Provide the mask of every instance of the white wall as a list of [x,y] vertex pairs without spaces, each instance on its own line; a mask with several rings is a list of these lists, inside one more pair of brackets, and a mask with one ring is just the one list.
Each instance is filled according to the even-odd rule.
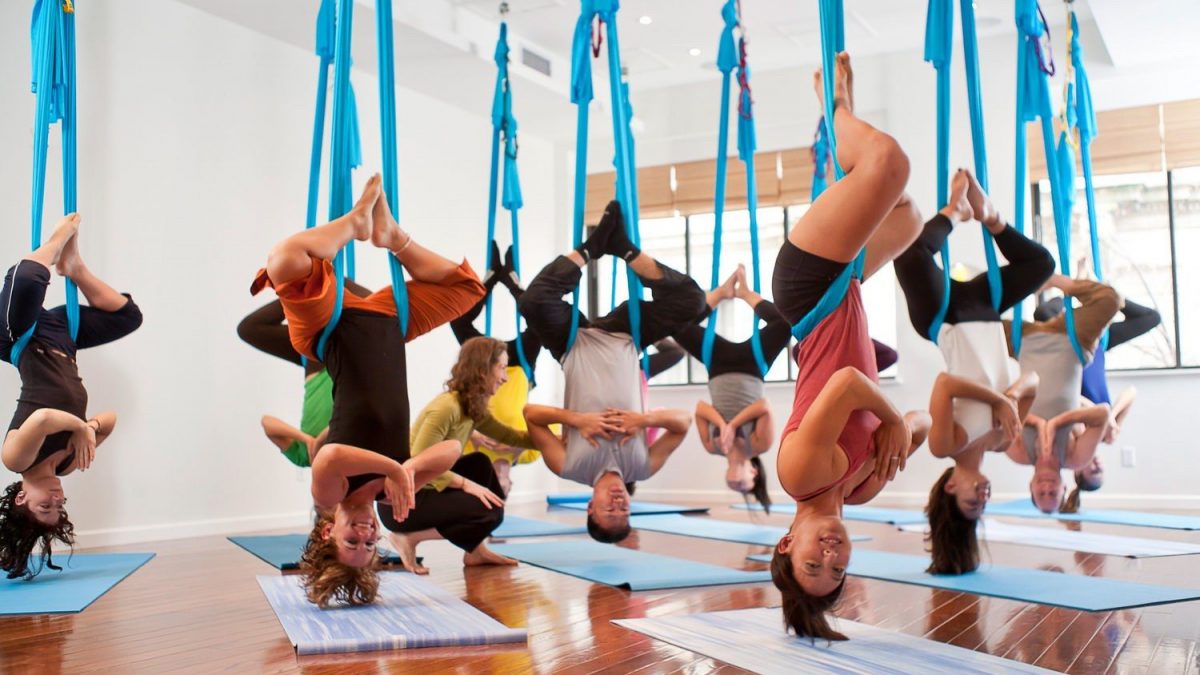
[[[134,0],[118,3],[87,3],[78,13],[81,249],[92,267],[117,288],[131,291],[146,315],[143,329],[116,344],[80,353],[80,369],[91,394],[90,411],[116,409],[122,420],[91,471],[64,479],[73,519],[85,545],[302,524],[310,508],[306,472],[291,468],[262,436],[257,420],[264,412],[297,420],[303,380],[299,369],[253,351],[238,341],[234,328],[241,316],[274,296],[249,297],[248,284],[273,243],[304,224],[316,63],[310,53],[175,2]],[[400,219],[428,246],[451,257],[467,256],[482,268],[490,121],[425,96],[401,89],[399,101]],[[0,25],[11,29],[0,50],[0,223],[0,250],[13,262],[27,249],[33,97],[29,95],[28,3],[0,3]],[[538,233],[554,221],[555,157],[552,145],[523,132],[520,158],[526,202],[524,256],[531,268],[549,257],[552,240]],[[409,350],[410,396],[415,411],[440,389],[458,348],[447,327],[412,344]],[[379,167],[376,82],[359,74],[356,83],[366,165],[356,175],[359,184]],[[553,479],[541,466],[519,469],[515,499],[536,498]],[[383,254],[360,247],[360,278],[372,287],[388,283]],[[535,399],[553,400],[559,387],[556,369],[544,363]],[[14,401],[20,384],[15,369],[0,369],[0,399]],[[46,221],[52,227],[58,213],[60,182],[51,178]],[[499,336],[509,333],[509,304],[500,302]],[[491,90],[480,90],[477,110],[489,111]],[[58,164],[57,128],[52,131],[51,165]]]
[[[1183,406],[1200,387],[1200,372],[1152,373],[1113,374],[1113,390],[1136,383],[1140,396],[1116,448],[1101,449],[1109,468],[1104,490],[1089,496],[1088,503],[1200,508],[1192,470],[1195,448],[1183,420],[1187,411]],[[934,75],[917,50],[855,61],[856,105],[865,118],[897,137],[909,154],[912,168],[909,191],[926,215],[936,211]],[[711,157],[714,153],[719,80],[638,94],[633,103],[647,130],[638,139],[638,164],[649,165]],[[982,40],[980,56],[985,105],[992,195],[1003,213],[1012,213],[1015,49],[1011,36]],[[808,145],[819,113],[810,91],[811,63],[792,70],[753,74],[759,147],[764,150]],[[1104,46],[1087,42],[1084,48],[1098,62],[1088,66],[1095,102],[1099,110],[1200,97],[1200,82],[1189,63],[1153,64],[1120,70],[1104,65]],[[899,377],[883,388],[903,408],[926,408],[930,386],[944,364],[935,347],[917,335],[908,321],[903,297],[897,290]],[[693,432],[666,470],[640,488],[644,495],[733,498],[723,484],[723,459],[700,456],[703,451]],[[908,468],[878,499],[883,503],[921,504],[943,464],[922,450]],[[953,66],[955,106],[951,166],[971,166],[972,162],[961,63]],[[997,498],[1026,495],[1029,471],[996,456],[987,464]],[[707,391],[702,386],[651,389],[652,405],[691,409]],[[956,257],[979,268],[983,263],[978,227],[967,227],[952,238]],[[792,385],[767,386],[780,427],[791,410]],[[1119,447],[1137,447],[1137,467],[1121,468]],[[594,149],[590,163],[593,171],[608,170],[607,157]],[[1084,36],[1093,28],[1085,23]]]

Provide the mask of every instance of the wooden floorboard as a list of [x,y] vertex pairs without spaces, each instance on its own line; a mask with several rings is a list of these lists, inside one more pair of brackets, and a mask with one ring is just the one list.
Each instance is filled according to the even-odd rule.
[[[415,650],[297,658],[254,578],[275,571],[219,536],[105,549],[96,551],[154,551],[158,556],[79,615],[9,617],[0,619],[0,674],[215,672],[303,673],[309,675],[364,673],[564,673],[583,675],[598,673],[741,673],[735,667],[615,626],[612,619],[663,616],[779,605],[779,594],[770,583],[632,593],[525,565],[515,568],[462,568],[459,551],[441,541],[421,546],[433,582],[507,625],[529,629],[527,645]],[[1090,613],[851,577],[837,613],[844,618],[1070,673],[1200,673],[1200,602],[1109,612]],[[997,544],[987,548],[987,562],[1145,582],[1188,586],[1200,584],[1200,555],[1136,560]],[[651,552],[743,569],[763,569],[744,557],[768,549],[639,531],[625,545]],[[852,532],[873,537],[859,546],[921,555],[922,537],[881,525],[851,523]],[[1084,525],[1085,531],[1200,542],[1200,533]],[[712,517],[787,525],[788,516],[765,516],[725,508],[716,505]],[[512,508],[515,514],[576,521],[581,515],[525,506]]]

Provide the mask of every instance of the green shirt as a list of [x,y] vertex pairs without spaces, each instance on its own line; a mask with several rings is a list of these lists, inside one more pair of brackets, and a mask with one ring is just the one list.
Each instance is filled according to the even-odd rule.
[[[534,444],[528,432],[518,431],[499,422],[491,416],[477,422],[466,415],[456,392],[444,392],[436,397],[422,409],[412,424],[410,434],[410,454],[414,457],[435,444],[448,440],[455,440],[465,445],[474,429],[503,444],[524,448],[533,448]],[[433,480],[426,486],[441,491],[447,487],[455,476],[452,472],[447,472]]]
[[[300,427],[301,431],[314,438],[327,428],[331,419],[333,403],[333,384],[327,370],[321,370],[306,380],[304,384],[304,395]],[[310,467],[307,445],[296,440],[282,453],[293,463],[301,467]]]

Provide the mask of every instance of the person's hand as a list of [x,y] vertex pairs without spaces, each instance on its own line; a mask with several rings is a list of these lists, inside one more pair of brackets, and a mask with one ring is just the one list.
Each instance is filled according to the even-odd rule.
[[498,450],[500,444],[493,439],[477,431],[472,430],[470,437],[470,442],[477,447],[486,448],[492,450]]
[[1040,459],[1044,460],[1053,458],[1054,454],[1053,447],[1058,425],[1055,420],[1046,420],[1038,429],[1040,446],[1038,455]]
[[75,459],[76,468],[81,471],[86,471],[90,466],[94,458],[97,444],[95,427],[89,421],[81,428],[72,433],[68,441],[68,447]]
[[906,420],[902,419],[895,423],[886,423],[880,426],[875,433],[876,455],[876,469],[874,474],[877,479],[885,482],[893,480],[897,472],[905,468],[908,454],[911,444],[911,431]]
[[993,427],[1001,430],[1007,443],[1011,443],[1021,431],[1021,423],[1016,402],[1006,396],[992,405]]
[[606,413],[592,412],[594,413],[579,413],[573,425],[583,438],[594,447],[598,448],[601,440],[611,440],[613,433],[620,433],[619,424],[609,418]]
[[610,408],[604,413],[606,418],[612,423],[616,425],[617,432],[621,437],[620,442],[624,444],[634,437],[639,431],[646,427],[646,416],[632,411]]
[[733,450],[736,437],[736,428],[728,424],[723,424],[720,428],[720,432],[718,441],[722,454],[728,456]]
[[411,470],[402,465],[385,479],[384,490],[385,496],[392,506],[393,517],[398,523],[404,521],[408,516],[415,503],[415,482]]
[[464,478],[462,488],[463,491],[476,497],[483,503],[486,508],[490,510],[494,507],[504,507],[504,501],[489,489],[473,481]]

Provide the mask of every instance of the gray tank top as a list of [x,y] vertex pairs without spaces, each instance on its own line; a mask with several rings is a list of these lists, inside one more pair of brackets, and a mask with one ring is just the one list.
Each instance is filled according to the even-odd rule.
[[[764,396],[765,384],[760,377],[743,373],[724,373],[709,380],[708,385],[712,405],[727,422],[731,420],[747,407]],[[753,431],[754,423],[746,423],[738,431],[738,435],[746,439]]]

